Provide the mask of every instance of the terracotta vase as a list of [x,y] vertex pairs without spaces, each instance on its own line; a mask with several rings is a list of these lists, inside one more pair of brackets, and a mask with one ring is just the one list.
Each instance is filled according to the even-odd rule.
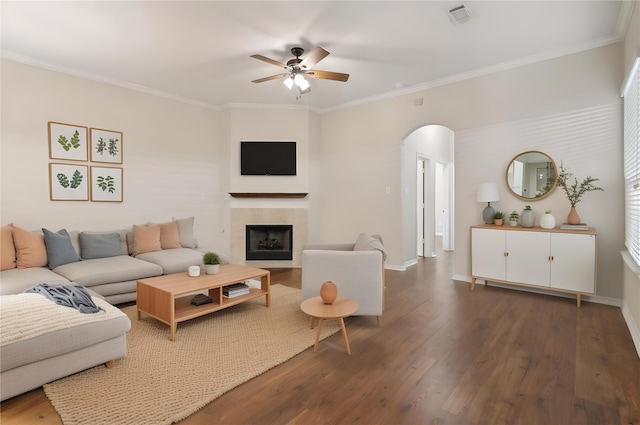
[[320,296],[325,304],[332,304],[337,297],[337,286],[332,281],[327,281],[321,285],[320,292]]
[[575,207],[571,207],[570,213],[569,214],[567,218],[567,223],[569,224],[576,225],[581,223],[581,221],[580,217],[577,212]]

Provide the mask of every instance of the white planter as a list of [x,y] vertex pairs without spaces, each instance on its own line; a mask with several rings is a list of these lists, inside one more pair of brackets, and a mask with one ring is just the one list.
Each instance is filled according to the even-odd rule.
[[518,224],[518,220],[511,220],[510,223],[511,226],[516,227]]
[[554,216],[549,211],[542,215],[541,219],[540,220],[540,226],[545,229],[551,229],[555,228],[556,224],[556,221]]
[[217,274],[219,270],[220,265],[218,264],[214,264],[216,265],[204,265],[205,270],[207,274]]

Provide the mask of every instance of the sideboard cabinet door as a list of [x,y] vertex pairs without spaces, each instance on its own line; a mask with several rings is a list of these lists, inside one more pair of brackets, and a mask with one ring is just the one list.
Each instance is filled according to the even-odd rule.
[[550,287],[554,288],[590,294],[595,293],[596,245],[596,235],[591,235],[555,233],[551,235],[551,253],[553,260],[551,263]]
[[507,261],[507,271],[506,280],[510,282],[520,283],[541,286],[549,286],[550,262],[549,254],[550,250],[550,233],[544,232],[512,231],[508,231],[506,237],[506,250],[508,254]]
[[484,229],[472,228],[472,275],[492,279],[504,281],[506,277],[505,235],[506,231],[502,230]]

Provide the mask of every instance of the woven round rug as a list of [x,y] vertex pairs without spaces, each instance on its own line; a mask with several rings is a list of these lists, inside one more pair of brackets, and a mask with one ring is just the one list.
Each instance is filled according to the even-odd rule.
[[[127,336],[127,356],[110,369],[101,365],[45,385],[44,391],[65,425],[115,425],[172,424],[185,418],[226,392],[278,365],[314,345],[316,329],[310,329],[310,318],[300,311],[301,290],[274,284],[271,288],[271,306],[266,308],[264,296],[199,318],[178,324],[175,342],[170,341],[170,327],[144,314],[138,321],[135,305],[121,309],[130,317],[132,327]],[[321,339],[325,338],[341,330],[337,321],[326,321],[323,325]]]

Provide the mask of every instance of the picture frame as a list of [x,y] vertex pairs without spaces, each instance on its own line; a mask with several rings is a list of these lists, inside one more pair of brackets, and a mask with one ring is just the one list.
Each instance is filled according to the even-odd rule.
[[117,167],[107,167],[91,166],[91,201],[96,202],[123,202],[123,168]]
[[94,128],[90,128],[90,149],[91,153],[90,157],[92,162],[123,164],[123,132]]
[[49,155],[51,159],[57,159],[79,161],[88,161],[88,127],[50,121],[48,124],[49,140]]
[[88,201],[89,188],[88,169],[88,165],[53,163],[49,163],[50,200],[55,201]]

